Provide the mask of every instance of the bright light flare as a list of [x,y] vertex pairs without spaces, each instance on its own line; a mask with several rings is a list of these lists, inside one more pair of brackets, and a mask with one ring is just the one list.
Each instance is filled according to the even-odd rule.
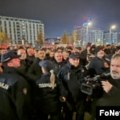
[[88,23],[88,26],[92,26],[92,22],[90,20]]
[[113,25],[109,28],[112,29],[116,29],[116,25]]

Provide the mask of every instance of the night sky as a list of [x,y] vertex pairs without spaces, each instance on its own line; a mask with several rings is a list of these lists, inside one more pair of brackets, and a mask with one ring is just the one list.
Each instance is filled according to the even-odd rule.
[[93,20],[94,24],[92,25],[97,28],[108,30],[111,24],[115,24],[114,23],[118,25],[118,30],[120,30],[120,0],[0,0],[0,15],[7,16],[17,17],[33,19],[40,20],[44,23],[45,27],[45,36],[48,37],[55,37],[60,36],[65,32],[70,33],[73,29],[75,26],[79,26],[81,25],[89,19]]

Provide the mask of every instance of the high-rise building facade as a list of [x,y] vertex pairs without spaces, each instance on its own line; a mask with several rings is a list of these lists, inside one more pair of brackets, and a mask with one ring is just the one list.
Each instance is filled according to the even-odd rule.
[[81,42],[81,45],[86,45],[88,43],[99,44],[103,44],[103,39],[104,35],[102,34],[104,34],[102,30],[94,29],[87,29],[86,27],[80,26],[82,27],[76,27],[74,31],[76,31],[77,39],[77,40]]
[[43,38],[42,38],[44,41],[44,24],[39,20],[37,20],[25,19],[12,17],[0,16],[0,32],[2,32],[6,34],[11,41],[9,41],[13,44],[19,44],[19,43],[21,44],[23,42],[30,43],[34,46],[35,45],[37,40],[38,40],[38,35],[40,35],[41,34]]
[[120,43],[120,33],[118,32],[110,32],[112,33],[108,32],[104,32],[104,44],[116,44]]
[[98,29],[94,30],[91,30],[90,33],[90,38],[89,38],[91,43],[98,44],[98,45],[103,44],[104,32],[101,30],[96,30]]

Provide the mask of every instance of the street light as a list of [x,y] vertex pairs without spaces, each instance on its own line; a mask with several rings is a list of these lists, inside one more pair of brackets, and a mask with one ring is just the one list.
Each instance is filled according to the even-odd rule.
[[113,43],[112,36],[112,30],[115,30],[116,29],[116,25],[111,25],[109,32],[110,36],[111,43]]
[[87,25],[88,27],[92,25],[92,22],[90,20]]
[[87,42],[91,42],[89,41],[89,37],[88,30],[89,32],[89,27],[91,27],[93,23],[91,22],[93,21],[89,21],[88,23],[87,21],[86,30],[86,36]]

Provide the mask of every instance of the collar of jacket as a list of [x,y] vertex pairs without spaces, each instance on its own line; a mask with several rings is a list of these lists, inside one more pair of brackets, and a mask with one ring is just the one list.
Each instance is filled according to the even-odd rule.
[[5,67],[4,69],[4,73],[17,73],[17,69],[12,67]]
[[82,67],[80,65],[77,67],[75,67],[68,62],[67,65],[68,66],[70,71],[72,70],[76,70],[74,71],[77,72],[82,71]]

